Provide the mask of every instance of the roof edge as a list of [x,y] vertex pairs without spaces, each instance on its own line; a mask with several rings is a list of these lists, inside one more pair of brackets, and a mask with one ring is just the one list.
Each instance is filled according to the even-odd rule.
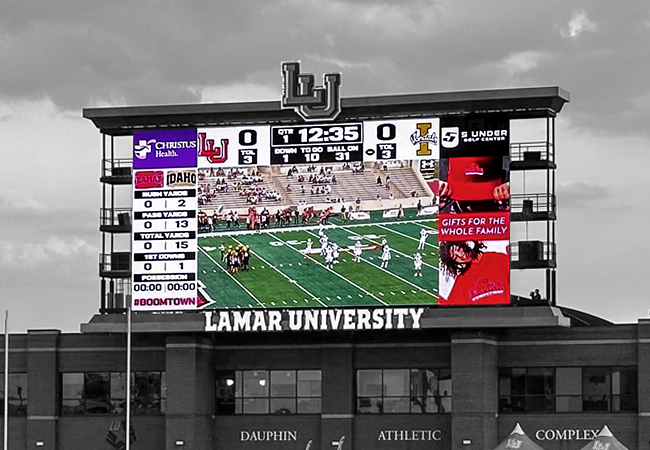
[[[446,109],[453,108],[455,104],[459,108],[464,104],[481,104],[485,102],[521,102],[524,108],[526,102],[547,99],[549,108],[555,113],[559,112],[564,104],[570,101],[570,94],[565,90],[557,86],[551,87],[516,88],[426,93],[399,94],[341,98],[342,110],[367,107],[378,108],[425,105],[431,109],[439,105]],[[92,120],[100,128],[98,121],[109,119],[125,119],[138,117],[203,115],[208,114],[229,115],[292,111],[282,109],[279,101],[259,101],[253,102],[180,104],[131,106],[116,106],[83,108],[82,113],[83,117]]]

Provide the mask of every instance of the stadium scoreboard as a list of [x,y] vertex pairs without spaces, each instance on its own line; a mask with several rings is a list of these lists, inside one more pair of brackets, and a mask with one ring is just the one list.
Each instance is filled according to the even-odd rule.
[[509,229],[509,117],[499,114],[397,116],[397,111],[368,119],[340,120],[340,75],[326,74],[324,87],[315,87],[312,75],[299,74],[299,63],[283,63],[282,109],[292,109],[303,121],[202,127],[135,130],[133,136],[132,307],[134,311],[206,311],[206,330],[237,331],[288,329],[385,329],[418,326],[425,307],[436,305],[490,305],[510,303]]
[[[507,117],[477,116],[390,118],[361,121],[280,125],[270,124],[166,130],[144,130],[134,132],[134,167],[132,261],[133,309],[141,311],[220,309],[218,297],[229,293],[215,291],[214,272],[233,280],[239,289],[248,292],[226,264],[216,245],[201,245],[201,218],[208,224],[206,236],[217,236],[238,248],[247,248],[255,238],[246,236],[247,232],[259,232],[246,216],[256,202],[246,196],[250,189],[258,196],[262,185],[279,189],[278,184],[291,183],[293,179],[282,177],[293,169],[305,175],[314,167],[340,173],[354,167],[374,173],[363,189],[369,190],[377,174],[380,181],[392,172],[384,170],[387,164],[410,168],[413,178],[396,191],[398,198],[391,203],[366,199],[354,212],[348,210],[349,220],[371,222],[380,214],[379,232],[391,226],[390,221],[403,218],[402,203],[413,209],[418,200],[417,216],[409,229],[394,231],[415,241],[433,234],[444,254],[482,252],[476,259],[492,260],[490,271],[469,275],[464,274],[465,263],[457,264],[455,269],[440,266],[453,263],[441,258],[440,263],[425,257],[425,266],[436,266],[429,284],[407,280],[405,286],[429,293],[429,304],[502,304],[509,295],[509,267],[507,251],[509,235],[509,209],[492,198],[492,192],[508,179],[502,176],[508,170],[509,128]],[[207,205],[203,197],[219,183],[239,191],[239,204],[227,208],[242,215],[250,230],[224,230],[229,213],[217,201]],[[316,203],[319,213],[341,206],[326,203],[338,200],[310,195],[301,182],[302,195],[291,194],[301,199],[280,198],[271,208],[301,212]],[[348,239],[362,240],[369,255],[383,246],[384,234],[362,232],[347,225]],[[271,239],[268,245],[277,249],[283,246],[305,253],[306,237],[285,242]],[[437,202],[439,185],[452,187],[455,197],[445,204]],[[292,307],[281,302],[267,304],[257,299],[252,303],[236,307]],[[312,294],[315,308],[330,307],[319,300],[323,296]],[[412,263],[413,251],[407,248],[399,257]],[[422,199],[411,198],[421,186],[427,191]],[[284,175],[274,180],[262,180],[260,170],[273,179],[273,173]],[[321,255],[308,255],[317,265],[324,266]],[[345,240],[339,242],[342,251],[354,252]],[[201,259],[212,261],[211,274],[202,265]],[[471,300],[455,299],[461,289]],[[379,296],[366,292],[382,306],[386,304]],[[246,181],[250,174],[258,174],[258,181]],[[404,274],[388,274],[403,281]],[[379,276],[387,276],[385,268],[380,267]],[[282,275],[295,284],[294,275]],[[234,174],[232,181],[226,181],[226,173]],[[278,229],[264,230],[269,236]],[[282,232],[297,232],[295,228],[288,228]],[[275,267],[270,254],[268,264]]]

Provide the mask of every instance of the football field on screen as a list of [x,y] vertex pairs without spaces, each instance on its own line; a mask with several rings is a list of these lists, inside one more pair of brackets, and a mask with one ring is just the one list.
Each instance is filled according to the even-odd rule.
[[[355,307],[429,305],[438,303],[438,245],[437,220],[416,218],[400,221],[389,219],[374,218],[371,222],[361,223],[337,221],[322,228],[329,241],[338,244],[340,251],[338,262],[329,267],[320,252],[319,226],[308,226],[264,229],[260,232],[242,231],[199,237],[198,267],[200,295],[210,303],[206,308],[288,308]],[[251,252],[249,269],[231,273],[222,259],[222,248],[235,248],[239,245],[249,246]],[[391,249],[391,258],[386,268],[381,267],[381,243],[384,238]],[[415,275],[413,256],[417,251],[421,254],[423,263],[420,277]],[[352,250],[357,239],[361,241],[363,251],[360,262],[355,262]],[[422,229],[428,232],[424,249],[418,249]],[[312,252],[306,253],[309,238],[312,242]]]

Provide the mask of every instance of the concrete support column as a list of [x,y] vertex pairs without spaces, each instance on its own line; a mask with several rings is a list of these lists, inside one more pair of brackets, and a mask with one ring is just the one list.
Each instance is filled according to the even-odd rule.
[[353,427],[355,406],[354,389],[355,376],[354,359],[353,355],[354,348],[323,348],[322,375],[322,409],[321,450],[336,450],[339,445],[335,444],[344,438],[343,450],[354,450],[353,436],[354,431]]
[[[167,395],[166,428],[166,450],[202,450],[214,448],[212,440],[213,430],[214,399],[215,385],[214,387],[213,353],[212,346],[209,339],[198,336],[170,336],[167,341],[166,348]],[[182,447],[176,443],[183,441]]]
[[493,335],[481,332],[461,332],[452,334],[451,361],[453,390],[452,419],[452,450],[480,450],[494,448],[498,445],[497,409],[498,405],[498,361],[497,342]]
[[29,330],[27,340],[28,344],[27,377],[27,430],[28,442],[26,442],[27,448],[35,448],[37,442],[43,442],[42,449],[49,450],[57,449],[57,423],[59,416],[58,408],[60,395],[60,388],[58,378],[58,363],[57,354],[60,331],[56,330]]

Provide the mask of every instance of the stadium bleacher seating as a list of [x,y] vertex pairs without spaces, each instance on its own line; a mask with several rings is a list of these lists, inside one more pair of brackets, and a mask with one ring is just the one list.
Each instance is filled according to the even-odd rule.
[[[410,166],[391,166],[388,170],[378,169],[367,163],[364,171],[354,173],[338,164],[318,166],[331,169],[331,174],[336,176],[336,183],[311,183],[308,180],[310,175],[318,174],[318,172],[306,172],[307,167],[299,167],[299,172],[287,177],[287,173],[291,168],[277,166],[261,170],[261,181],[250,185],[270,191],[277,191],[283,197],[280,201],[260,197],[255,205],[247,201],[246,197],[241,195],[236,186],[240,179],[228,179],[228,192],[220,191],[200,208],[204,210],[225,213],[231,210],[238,210],[241,214],[250,206],[267,209],[272,213],[284,206],[321,204],[345,202],[350,203],[358,199],[364,202],[380,199],[387,200],[392,192],[395,199],[403,199],[415,197],[424,198],[432,196],[427,186]],[[328,193],[312,194],[312,186],[319,186],[322,190],[328,184],[332,190]],[[213,188],[216,184],[216,177],[206,176],[200,184],[210,184]],[[390,188],[385,187],[386,175],[390,175]],[[302,182],[297,181],[299,174],[306,179]],[[377,183],[377,177],[381,177],[382,184]]]

